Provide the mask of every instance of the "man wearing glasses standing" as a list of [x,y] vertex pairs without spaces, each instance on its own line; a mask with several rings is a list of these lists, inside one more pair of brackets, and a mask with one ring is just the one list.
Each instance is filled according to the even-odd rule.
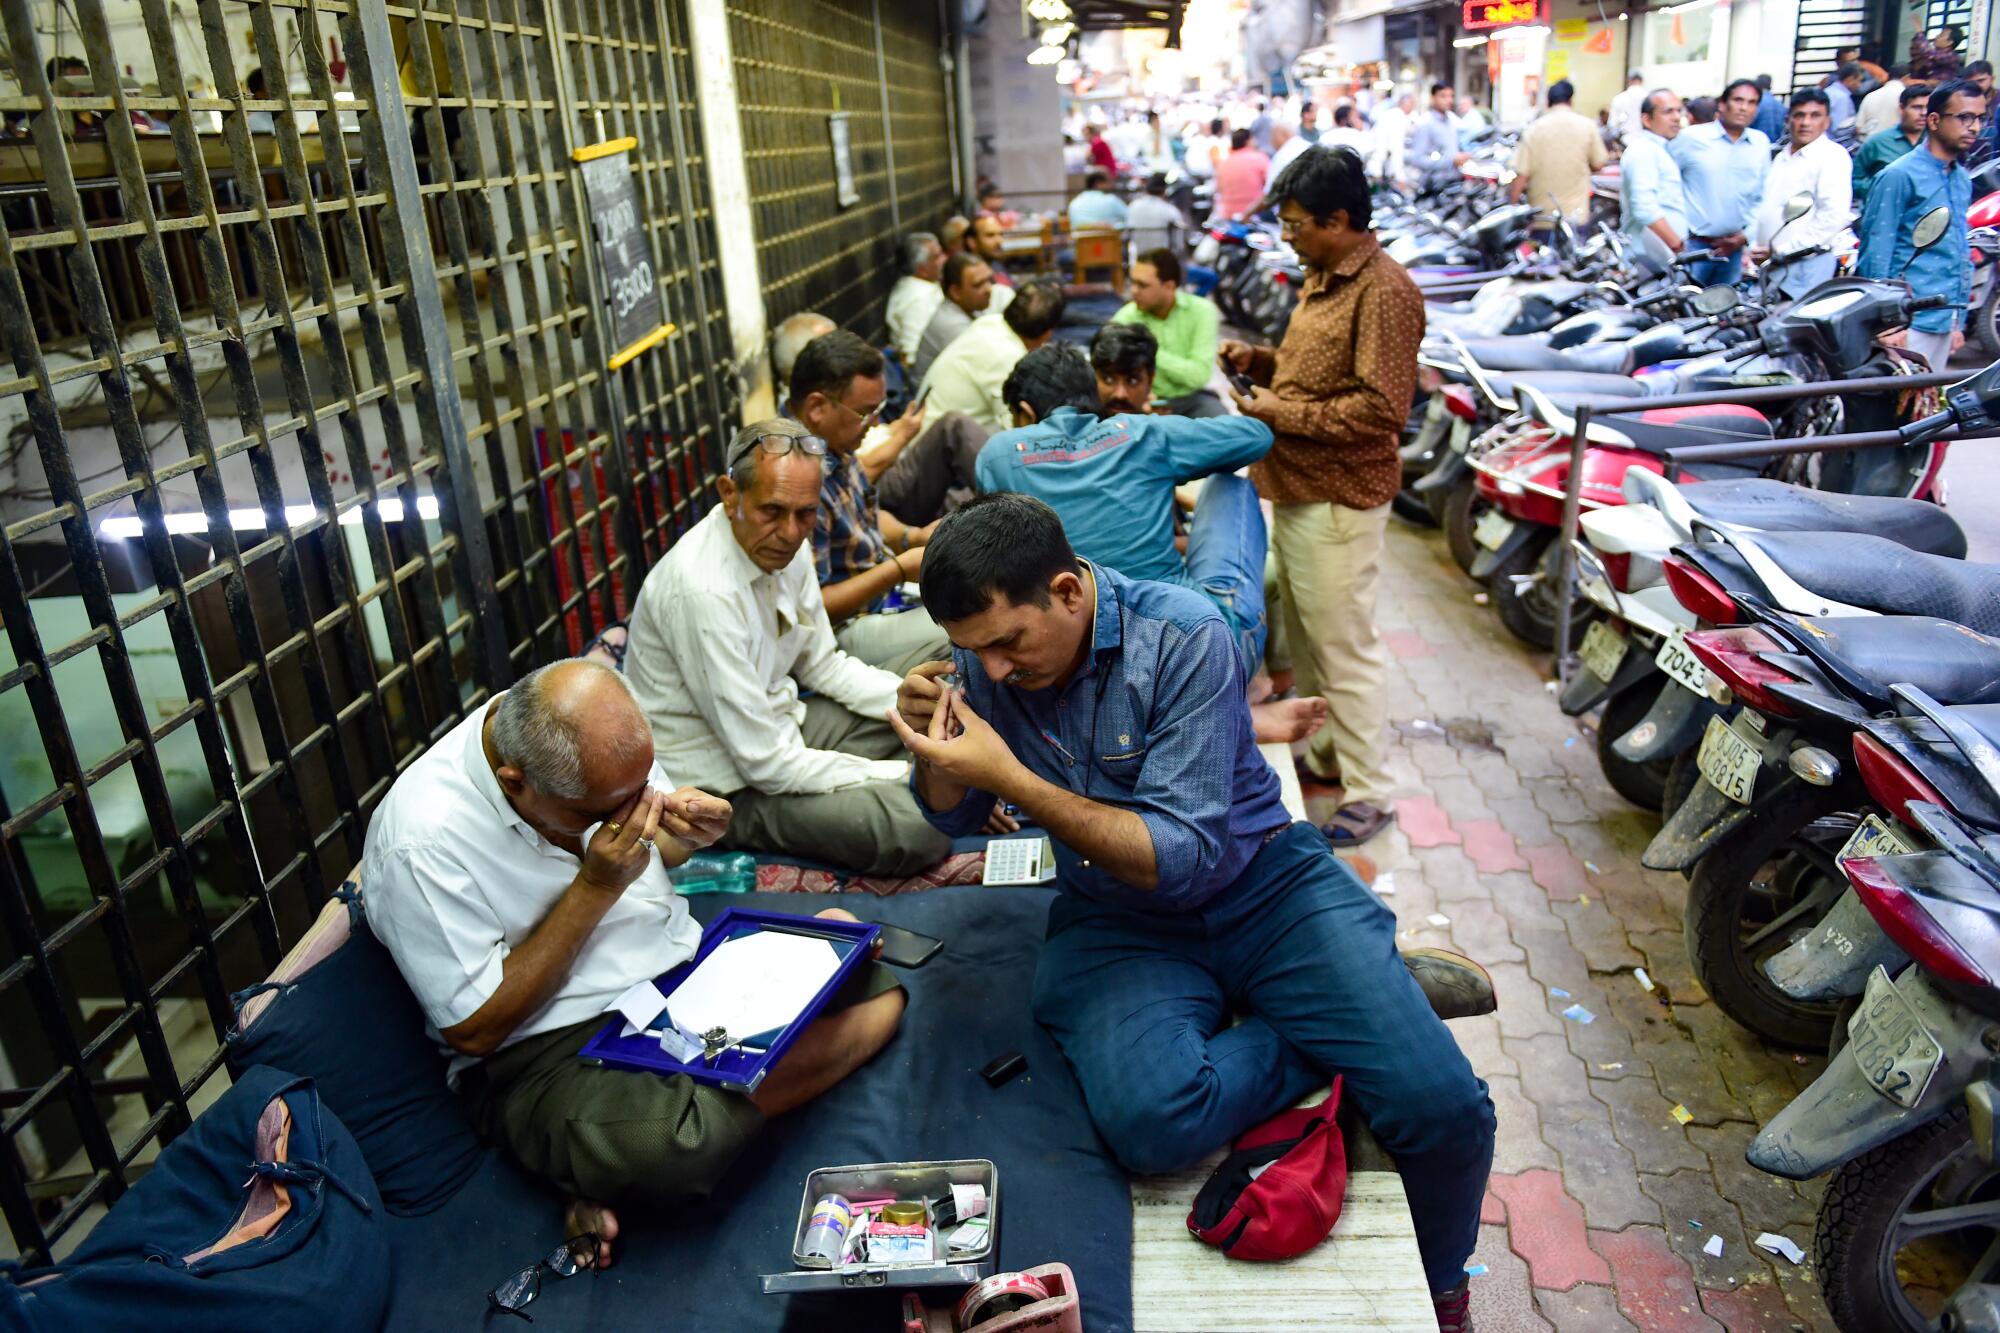
[[[1946,292],[1951,298],[1949,306],[1917,312],[1906,335],[1908,349],[1922,357],[1934,371],[1943,369],[1952,352],[1964,344],[1965,306],[1970,294],[1971,272],[1966,216],[1971,202],[1971,180],[1961,161],[1977,139],[1986,118],[1987,99],[1976,84],[1963,79],[1947,82],[1933,91],[1928,102],[1925,140],[1875,177],[1859,226],[1861,245],[1856,273],[1872,279],[1903,279],[1918,293]],[[1950,227],[1936,243],[1919,252],[1912,236],[1921,219],[1941,206],[1950,210]]]
[[1322,831],[1337,847],[1361,843],[1381,832],[1393,819],[1386,749],[1388,655],[1373,618],[1390,502],[1400,487],[1399,439],[1414,395],[1426,306],[1412,279],[1382,248],[1370,227],[1372,208],[1364,167],[1352,150],[1333,148],[1302,155],[1271,186],[1283,235],[1295,248],[1308,273],[1281,345],[1274,349],[1224,341],[1220,354],[1255,384],[1249,393],[1233,394],[1240,411],[1272,427],[1276,442],[1250,472],[1260,494],[1275,504],[1270,540],[1282,628],[1300,697],[1324,696],[1331,714],[1301,759],[1302,775],[1343,786],[1342,803]]
[[626,670],[635,695],[651,723],[661,763],[690,785],[728,797],[735,814],[721,845],[810,857],[863,873],[908,876],[948,853],[950,840],[925,821],[907,787],[908,765],[884,716],[896,695],[899,677],[844,652],[835,640],[808,541],[819,515],[826,442],[797,420],[772,419],[745,427],[731,441],[717,505],[646,575],[632,618]]

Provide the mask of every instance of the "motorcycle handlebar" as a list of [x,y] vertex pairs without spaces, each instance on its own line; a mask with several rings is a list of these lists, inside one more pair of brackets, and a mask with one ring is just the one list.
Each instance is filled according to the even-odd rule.
[[1907,309],[1913,312],[1948,306],[1952,304],[1952,297],[1947,293],[1932,293],[1910,299],[1906,304]]

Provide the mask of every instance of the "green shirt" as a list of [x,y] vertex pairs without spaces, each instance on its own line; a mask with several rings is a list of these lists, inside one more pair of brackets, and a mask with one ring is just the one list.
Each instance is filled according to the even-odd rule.
[[1183,397],[1205,388],[1215,367],[1218,345],[1219,313],[1215,305],[1205,298],[1180,290],[1168,315],[1163,320],[1141,310],[1130,301],[1112,317],[1114,322],[1137,323],[1152,332],[1158,344],[1155,380],[1155,395],[1166,400]]
[[1914,145],[1899,126],[1893,126],[1869,137],[1856,153],[1853,177],[1854,203],[1857,209],[1865,200],[1874,178],[1888,166],[1912,150]]

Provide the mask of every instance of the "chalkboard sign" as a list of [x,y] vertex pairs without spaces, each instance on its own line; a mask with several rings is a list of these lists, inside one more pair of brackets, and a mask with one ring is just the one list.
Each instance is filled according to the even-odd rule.
[[610,317],[608,368],[615,369],[670,336],[675,329],[667,321],[628,156],[638,141],[630,137],[575,149],[573,155],[582,174]]

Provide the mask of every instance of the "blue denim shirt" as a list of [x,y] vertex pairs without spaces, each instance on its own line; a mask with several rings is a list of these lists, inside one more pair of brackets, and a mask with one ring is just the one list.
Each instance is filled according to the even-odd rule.
[[1785,99],[1769,91],[1761,93],[1758,109],[1751,126],[1764,134],[1770,142],[1774,143],[1786,132],[1788,113]]
[[1190,586],[1183,558],[1173,543],[1173,486],[1247,466],[1269,452],[1273,438],[1269,425],[1244,415],[1203,418],[1119,413],[1104,420],[1065,406],[1050,413],[1045,422],[996,434],[981,448],[974,470],[979,491],[1013,491],[1042,499],[1059,513],[1077,553],[1093,562],[1107,564],[1132,579],[1168,581]]
[[[1154,850],[1159,886],[1149,893],[1118,880],[1058,841],[1055,846],[1060,888],[1097,900],[1173,912],[1191,912],[1235,883],[1270,833],[1293,822],[1282,805],[1278,777],[1255,746],[1242,671],[1229,627],[1212,602],[1199,594],[1170,584],[1131,580],[1102,566],[1086,566],[1095,578],[1096,600],[1092,645],[1082,667],[1065,686],[1037,691],[1002,685],[988,678],[974,655],[954,648],[954,662],[971,709],[994,727],[1020,761],[1039,777],[1098,802],[1133,811],[1145,822]],[[951,810],[925,813],[933,826],[956,837],[977,831],[991,812],[993,795],[974,791]]]
[[1713,238],[1750,230],[1761,199],[1765,176],[1771,161],[1770,141],[1756,128],[1747,128],[1738,140],[1730,139],[1719,121],[1686,128],[1668,144],[1668,151],[1681,171],[1689,235]]
[[[1941,161],[1930,151],[1927,138],[1875,177],[1859,223],[1860,251],[1855,270],[1858,276],[1875,279],[1904,279],[1915,293],[1947,292],[1952,304],[1917,313],[1911,327],[1926,333],[1950,332],[1962,324],[1971,284],[1967,215],[1971,199],[1970,175],[1959,163]],[[1917,221],[1941,204],[1951,210],[1951,225],[1938,243],[1916,254],[1910,237]]]

